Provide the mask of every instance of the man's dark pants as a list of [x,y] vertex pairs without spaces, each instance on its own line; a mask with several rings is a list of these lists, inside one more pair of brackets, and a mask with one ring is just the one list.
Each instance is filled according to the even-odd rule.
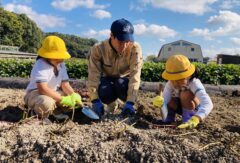
[[123,78],[104,77],[102,77],[100,81],[100,84],[98,90],[98,94],[101,101],[106,104],[109,104],[113,102],[118,98],[124,101],[126,101],[127,97],[127,95],[129,79],[125,77]]

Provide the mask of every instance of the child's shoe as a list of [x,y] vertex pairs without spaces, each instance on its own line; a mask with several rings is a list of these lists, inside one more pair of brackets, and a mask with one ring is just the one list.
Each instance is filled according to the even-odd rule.
[[171,109],[168,109],[168,113],[166,119],[163,119],[162,121],[167,124],[169,124],[175,121],[176,112]]

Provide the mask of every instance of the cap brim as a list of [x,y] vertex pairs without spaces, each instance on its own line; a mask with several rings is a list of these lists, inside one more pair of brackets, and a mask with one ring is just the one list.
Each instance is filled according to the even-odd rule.
[[116,35],[117,39],[120,41],[132,41],[133,43],[134,39],[133,34],[118,34],[120,35]]
[[44,58],[53,59],[67,59],[71,58],[70,54],[67,52],[57,51],[53,52],[49,52],[45,50],[42,48],[40,48],[37,53],[38,53],[38,55]]
[[195,71],[195,65],[191,64],[191,67],[186,71],[181,73],[173,74],[169,74],[166,70],[162,73],[162,77],[166,80],[178,80],[186,78],[192,75]]

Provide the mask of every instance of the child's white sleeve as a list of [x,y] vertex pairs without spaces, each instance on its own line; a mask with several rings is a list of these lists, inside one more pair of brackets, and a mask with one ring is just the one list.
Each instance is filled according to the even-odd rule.
[[190,88],[191,90],[194,94],[200,101],[200,105],[198,106],[198,110],[196,114],[198,116],[203,120],[204,119],[205,119],[212,110],[213,109],[213,105],[212,101],[206,91],[203,85],[199,79],[193,79],[193,80],[190,84]]
[[34,66],[31,73],[31,79],[33,79],[35,83],[48,82],[49,80],[49,72],[48,74],[49,65],[48,65],[44,62],[42,60],[38,60]]
[[171,94],[173,89],[170,82],[168,81],[165,85],[163,92],[164,103],[166,103],[166,104],[171,100],[172,94]]

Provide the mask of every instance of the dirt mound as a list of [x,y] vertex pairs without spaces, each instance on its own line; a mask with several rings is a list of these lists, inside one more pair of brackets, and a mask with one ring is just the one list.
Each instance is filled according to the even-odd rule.
[[[150,100],[156,95],[153,93],[141,91],[139,96],[138,107],[138,114],[130,118],[124,118],[119,115],[120,111],[118,109],[114,115],[107,115],[102,121],[96,122],[91,121],[82,115],[80,110],[76,110],[72,121],[72,113],[69,114],[70,120],[63,122],[58,122],[53,120],[52,124],[47,125],[33,117],[23,119],[24,114],[23,95],[25,90],[3,89],[0,88],[0,120],[2,120],[0,124],[0,161],[3,162],[99,162],[236,162],[240,162],[240,97],[218,96],[211,96],[214,104],[214,109],[204,122],[195,129],[191,130],[180,130],[176,129],[176,125],[182,122],[179,116],[175,125],[162,125],[158,123],[160,116],[159,111],[152,106]],[[4,120],[10,123],[2,122]]]

